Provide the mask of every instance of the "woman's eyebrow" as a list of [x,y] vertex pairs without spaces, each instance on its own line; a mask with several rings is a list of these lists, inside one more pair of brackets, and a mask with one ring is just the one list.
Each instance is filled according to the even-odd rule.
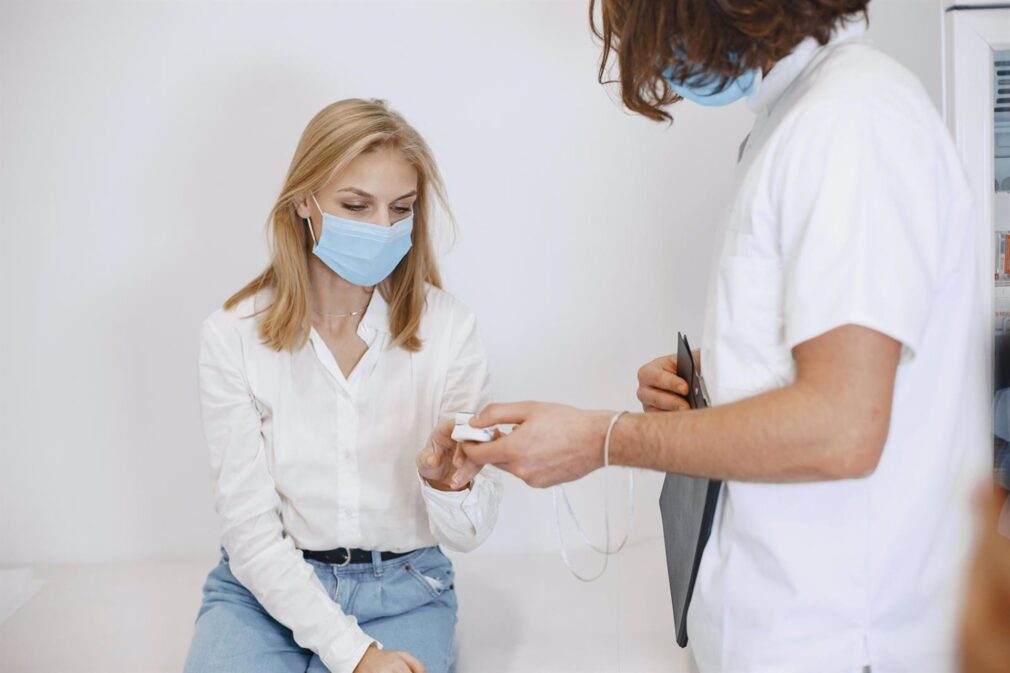
[[[353,187],[347,187],[337,190],[338,193],[345,192],[349,192],[368,199],[374,199],[375,197],[367,192]],[[398,201],[416,195],[416,189],[408,193],[393,199],[393,201]]]
[[338,193],[343,192],[349,192],[360,196],[366,198],[373,199],[374,197],[370,194],[362,190],[352,187],[338,189]]

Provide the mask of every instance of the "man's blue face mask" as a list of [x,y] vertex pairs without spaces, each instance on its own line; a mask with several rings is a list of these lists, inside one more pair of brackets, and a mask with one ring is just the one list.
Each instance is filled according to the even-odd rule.
[[322,216],[322,234],[313,247],[313,253],[342,278],[356,285],[368,287],[376,285],[387,277],[396,267],[412,247],[413,214],[389,227],[344,219],[322,211],[313,193],[312,197]]
[[724,106],[751,95],[756,91],[760,80],[759,71],[755,69],[747,70],[738,77],[727,81],[725,87],[719,92],[721,81],[717,80],[706,84],[703,76],[699,75],[680,81],[672,79],[670,68],[664,74],[672,90],[681,97],[704,106]]

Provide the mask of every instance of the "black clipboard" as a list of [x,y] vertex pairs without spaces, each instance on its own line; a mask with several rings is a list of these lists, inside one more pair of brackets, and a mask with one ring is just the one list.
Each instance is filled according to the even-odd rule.
[[[712,528],[722,481],[667,473],[659,500],[662,521],[677,644],[682,648],[688,644],[687,616],[701,559]],[[688,401],[693,410],[710,406],[703,378],[698,370],[686,337],[678,333],[677,375],[689,383]]]

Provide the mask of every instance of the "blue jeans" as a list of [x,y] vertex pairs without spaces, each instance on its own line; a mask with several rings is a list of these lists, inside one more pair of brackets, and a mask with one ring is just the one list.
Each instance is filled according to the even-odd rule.
[[[341,567],[317,561],[308,561],[332,599],[341,605],[344,612],[356,617],[362,629],[389,650],[406,651],[421,660],[429,673],[449,673],[452,667],[457,605],[451,561],[436,547],[427,547],[389,561],[380,561],[377,552],[372,563],[352,564]],[[227,555],[223,551],[222,561],[209,575],[203,589],[203,601],[196,620],[194,636],[184,669],[185,673],[325,673],[329,670],[312,651],[299,647],[290,630],[271,617],[254,597],[230,572]]]

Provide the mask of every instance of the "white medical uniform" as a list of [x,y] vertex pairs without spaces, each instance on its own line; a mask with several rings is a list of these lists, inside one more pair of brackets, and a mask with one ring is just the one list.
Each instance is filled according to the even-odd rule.
[[874,673],[952,671],[958,589],[971,539],[970,490],[986,474],[987,408],[980,273],[969,192],[950,136],[920,83],[907,70],[868,44],[862,20],[840,28],[825,47],[808,38],[769,72],[750,101],[757,117],[738,168],[736,196],[722,222],[708,303],[702,366],[714,404],[723,404],[793,383],[795,375],[792,348],[847,323],[869,327],[902,343],[889,435],[878,468],[867,478],[818,483],[778,484],[728,482],[723,490],[713,535],[705,551],[687,627],[702,672],[861,672],[868,665]]
[[424,341],[420,352],[388,348],[392,338],[386,301],[375,291],[357,329],[369,348],[346,378],[322,338],[313,329],[308,344],[298,350],[278,352],[262,343],[255,314],[273,301],[267,290],[228,310],[219,310],[204,321],[200,357],[200,381],[204,428],[210,451],[216,506],[222,522],[221,543],[230,556],[230,570],[276,620],[291,629],[298,644],[317,653],[331,671],[352,671],[373,640],[330,597],[299,550],[326,550],[343,547],[400,552],[441,544],[461,552],[473,549],[487,537],[494,525],[502,492],[494,468],[484,468],[467,491],[443,492],[430,487],[419,478],[414,461],[438,421],[460,411],[477,411],[490,401],[486,356],[473,313],[447,292],[430,287],[418,336]]

